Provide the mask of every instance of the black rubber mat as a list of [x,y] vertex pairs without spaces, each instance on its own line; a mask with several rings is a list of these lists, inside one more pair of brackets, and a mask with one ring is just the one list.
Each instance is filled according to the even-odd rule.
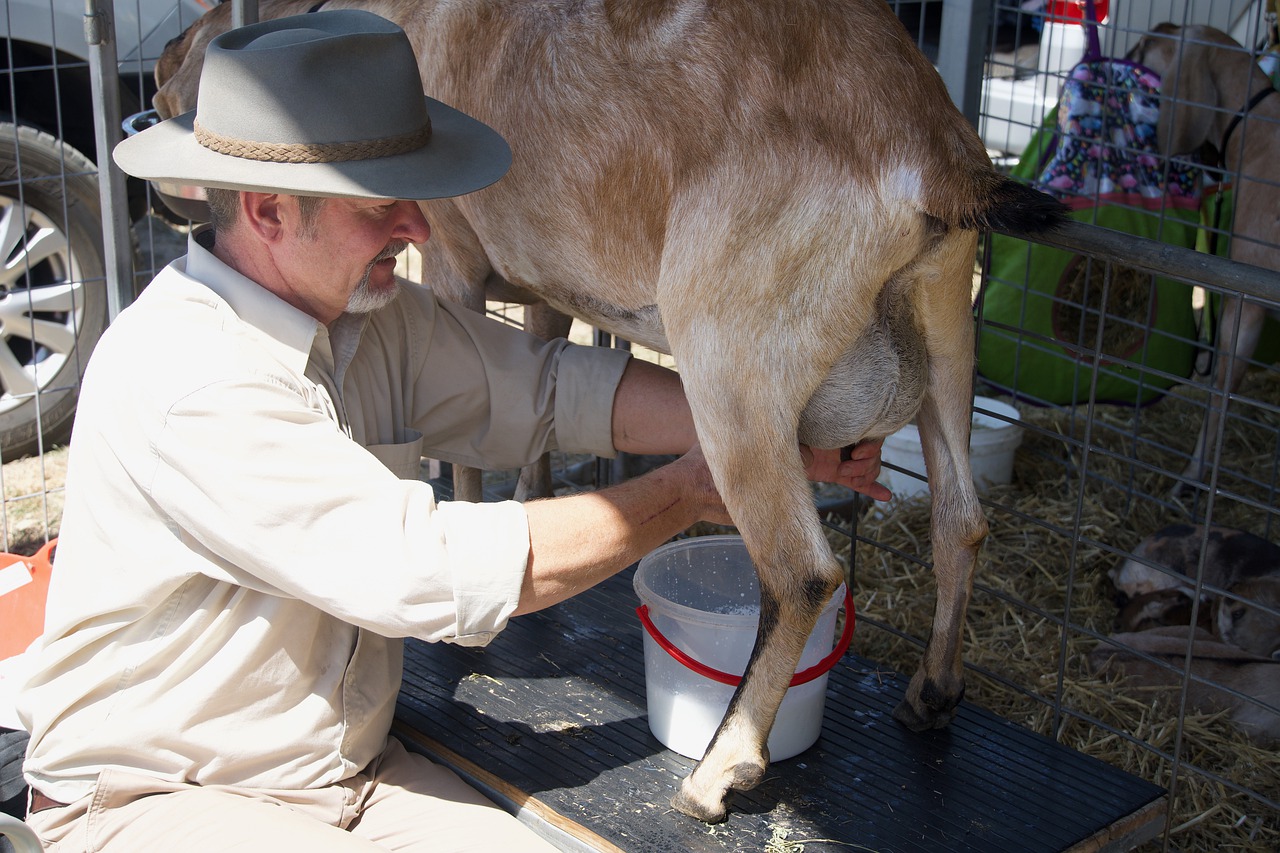
[[408,641],[398,722],[444,748],[433,752],[475,780],[477,767],[502,781],[490,794],[519,803],[528,797],[558,816],[627,851],[716,851],[789,849],[886,851],[974,851],[978,853],[1126,849],[1162,830],[1164,793],[1161,788],[965,703],[948,729],[917,734],[895,723],[891,713],[905,691],[907,680],[851,653],[831,671],[822,736],[806,753],[775,763],[757,789],[731,796],[729,821],[713,828],[673,811],[669,799],[695,763],[666,749],[651,735],[646,721],[642,637],[629,570],[590,592],[541,613],[518,618],[486,649]]

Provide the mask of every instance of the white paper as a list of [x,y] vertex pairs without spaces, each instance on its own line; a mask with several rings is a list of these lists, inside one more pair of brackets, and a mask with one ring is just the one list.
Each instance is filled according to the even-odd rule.
[[24,561],[19,561],[0,569],[0,596],[9,593],[31,583],[33,579],[29,564]]

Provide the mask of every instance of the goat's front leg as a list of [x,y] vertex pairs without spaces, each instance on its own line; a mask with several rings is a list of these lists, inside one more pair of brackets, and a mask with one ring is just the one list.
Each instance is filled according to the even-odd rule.
[[1266,311],[1261,305],[1243,300],[1233,294],[1222,299],[1222,314],[1217,331],[1217,342],[1212,389],[1207,399],[1205,414],[1192,455],[1172,493],[1173,498],[1182,497],[1190,491],[1191,483],[1203,481],[1211,454],[1210,443],[1215,442],[1225,418],[1229,395],[1237,392],[1247,371],[1250,359],[1256,350],[1266,318]]
[[[816,512],[795,435],[800,405],[785,396],[787,366],[778,366],[778,373],[761,376],[762,360],[739,360],[720,348],[722,359],[710,364],[688,358],[684,378],[704,452],[720,492],[745,541],[757,571],[761,593],[759,633],[745,673],[700,764],[682,784],[672,803],[680,811],[709,823],[724,820],[729,791],[751,789],[763,778],[769,759],[767,741],[777,713],[820,612],[843,578],[843,571],[829,548]],[[791,365],[790,377],[812,368],[800,358]],[[716,350],[705,338],[715,334],[704,329],[704,345]]]

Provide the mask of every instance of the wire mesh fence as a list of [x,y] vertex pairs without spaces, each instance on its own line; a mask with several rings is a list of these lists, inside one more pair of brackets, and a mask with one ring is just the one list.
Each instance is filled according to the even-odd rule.
[[[992,235],[975,264],[975,302],[980,344],[976,410],[1018,435],[1009,481],[988,484],[983,495],[991,530],[971,606],[965,659],[971,674],[968,698],[1017,722],[1169,788],[1170,813],[1153,850],[1271,850],[1280,847],[1280,662],[1280,565],[1275,497],[1280,477],[1280,389],[1274,327],[1257,320],[1280,312],[1280,284],[1266,251],[1276,252],[1275,177],[1244,161],[1195,151],[1194,199],[1170,197],[1168,157],[1150,167],[1159,193],[1121,192],[1100,183],[1059,189],[1073,204],[1078,225],[1052,240],[1025,246],[1009,235]],[[89,61],[61,3],[6,3],[6,66],[0,70],[0,228],[6,255],[0,357],[0,470],[4,551],[30,554],[58,533],[65,450],[77,383],[107,316],[106,273]],[[1275,23],[1262,2],[957,2],[890,2],[925,53],[942,67],[979,67],[966,95],[994,160],[1038,182],[1071,131],[1056,113],[1086,49],[1089,8],[1101,22],[1098,45],[1105,58],[1123,60],[1158,23],[1211,24],[1239,41],[1237,51],[1266,73]],[[818,494],[833,546],[854,568],[860,622],[856,651],[906,672],[914,669],[932,618],[928,493],[926,489],[886,507],[864,507],[847,494]],[[154,87],[147,75],[165,42],[203,10],[203,2],[120,0],[115,6],[124,110],[144,107]],[[188,223],[155,212],[146,186],[131,185],[126,201],[139,282],[184,251]],[[559,458],[555,463],[561,489],[588,488],[628,472],[590,459]],[[1139,160],[1152,150],[1125,132],[1098,140],[1091,157]],[[1248,113],[1233,132],[1250,141],[1280,133],[1271,115],[1277,99]],[[1130,91],[1111,76],[1078,81],[1095,104]],[[1242,221],[1237,191],[1251,180],[1271,206]],[[1209,107],[1217,127],[1243,110],[1249,97]],[[1161,110],[1204,107],[1188,90],[1165,96]],[[886,455],[886,465],[911,480],[925,471]],[[495,317],[520,323],[520,306],[490,304]],[[1197,38],[1168,34],[1180,57],[1196,48]],[[1248,266],[1230,263],[1243,241],[1255,247]],[[574,340],[615,345],[578,325]],[[490,480],[492,494],[505,495],[509,473]],[[1274,164],[1280,144],[1256,143]],[[1006,310],[988,310],[1003,288]],[[403,272],[420,278],[410,254]]]

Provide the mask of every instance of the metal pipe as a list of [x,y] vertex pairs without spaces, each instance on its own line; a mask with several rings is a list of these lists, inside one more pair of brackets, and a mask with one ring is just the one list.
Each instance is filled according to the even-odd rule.
[[1180,246],[1166,244],[1155,240],[1084,223],[1072,221],[1054,230],[1032,236],[1012,231],[998,231],[1007,236],[1029,240],[1056,248],[1087,255],[1102,261],[1142,269],[1176,280],[1236,291],[1244,295],[1280,304],[1280,273]]
[[133,300],[133,243],[128,216],[126,177],[113,161],[111,152],[120,139],[122,118],[115,34],[111,3],[106,0],[85,0],[85,33],[88,46],[95,129],[95,137],[103,226],[104,249],[109,321]]
[[977,127],[980,111],[985,53],[990,23],[990,3],[976,0],[944,0],[942,12],[942,34],[939,40],[937,68],[955,104],[970,123]]

